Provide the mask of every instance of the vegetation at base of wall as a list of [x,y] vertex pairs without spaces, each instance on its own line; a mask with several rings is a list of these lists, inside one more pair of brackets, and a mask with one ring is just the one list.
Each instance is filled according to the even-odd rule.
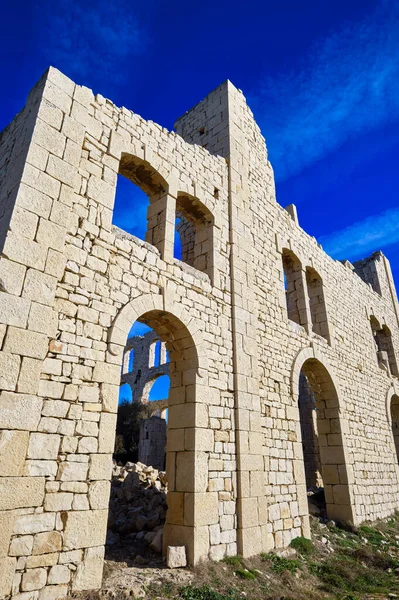
[[[301,538],[292,541],[289,548],[280,552],[276,551],[248,559],[238,556],[227,557],[219,562],[204,562],[194,569],[184,571],[190,577],[182,580],[180,570],[172,571],[173,581],[164,582],[161,568],[157,577],[148,568],[146,577],[137,565],[137,572],[142,582],[144,595],[135,596],[135,591],[117,586],[114,591],[79,594],[79,600],[124,600],[128,598],[142,597],[149,600],[393,600],[399,597],[399,514],[391,518],[357,528],[336,526],[330,522],[327,526],[312,518],[312,541]],[[122,576],[121,563],[106,561],[106,572],[110,574],[115,568]]]
[[184,600],[388,600],[399,598],[399,515],[395,517],[357,528],[322,524],[312,519],[312,541],[301,537],[292,541],[289,550],[264,554],[247,560],[240,556],[227,557],[218,563],[204,563],[195,569],[193,583],[184,586],[172,585],[165,589],[161,586],[149,587],[146,598],[156,600],[180,598]]
[[310,555],[314,553],[315,549],[312,541],[304,537],[300,536],[292,540],[290,544],[290,547],[294,548],[298,553],[304,556]]

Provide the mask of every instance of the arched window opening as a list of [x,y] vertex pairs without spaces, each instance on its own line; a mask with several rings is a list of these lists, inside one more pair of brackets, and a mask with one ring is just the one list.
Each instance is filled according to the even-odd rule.
[[326,368],[318,361],[314,359],[308,359],[302,367],[299,382],[299,411],[305,473],[310,513],[319,517],[325,517],[344,522],[353,520],[348,483],[347,473],[342,435],[341,418],[339,408],[339,399],[332,380]]
[[[127,154],[122,154],[117,182],[113,215],[113,224],[119,228],[155,246],[164,255],[167,231],[167,206],[168,202],[167,183],[157,171],[146,161],[135,156]],[[173,235],[173,229],[169,234]]]
[[150,200],[145,192],[126,178],[119,174],[117,179],[117,183],[113,215],[113,224],[124,231],[133,235],[141,240],[146,241],[147,223],[147,215],[150,204]]
[[[111,530],[108,538],[116,544],[108,544],[106,551],[107,557],[122,561],[131,550],[136,538],[142,540],[142,531],[155,534],[146,538],[156,540],[157,551],[162,552],[162,534],[165,538],[165,545],[186,545],[189,560],[193,560],[195,523],[185,502],[190,502],[189,493],[195,491],[193,451],[191,446],[176,444],[178,440],[191,440],[195,425],[194,413],[186,410],[188,402],[193,407],[198,366],[194,342],[186,328],[179,319],[167,313],[154,310],[146,314],[132,328],[129,334],[127,347],[134,350],[134,360],[132,372],[121,375],[123,388],[131,384],[134,401],[124,401],[119,404],[114,460],[119,462],[114,467],[114,476],[111,489],[109,526]],[[158,366],[149,366],[150,346],[158,347],[154,354]],[[166,493],[172,494],[171,503],[177,496],[182,499],[168,511]],[[170,446],[168,447],[168,431],[172,431]]]
[[302,264],[292,251],[284,249],[282,254],[283,272],[283,278],[285,290],[286,303],[288,316],[289,320],[301,325],[306,325],[306,310],[304,296],[302,273]]
[[390,412],[391,410],[391,422],[392,430],[394,441],[396,452],[398,463],[399,461],[399,395],[393,395],[391,399]]
[[306,267],[306,279],[309,302],[312,324],[312,328],[313,332],[329,341],[329,331],[326,307],[325,303],[322,279],[316,271],[310,267]]
[[377,319],[373,316],[370,316],[370,322],[379,366],[393,376],[398,377],[398,370],[396,358],[390,330],[386,325],[381,326]]
[[129,358],[128,369],[130,373],[133,369],[134,363],[134,350],[133,347],[130,351]]
[[156,340],[150,345],[149,358],[149,367],[159,367],[162,363],[167,361],[161,361],[164,356],[163,348],[164,346],[160,340]]
[[129,348],[127,347],[124,353],[123,360],[123,367],[122,374],[126,374],[132,371],[133,370],[134,358],[134,350],[133,348]]
[[213,230],[214,226],[214,220],[212,215],[208,209],[198,199],[186,194],[180,193],[177,198],[176,205],[175,236],[175,240],[174,257],[202,272],[207,273],[212,279],[214,262],[213,254],[214,250]]
[[170,379],[169,375],[162,375],[154,381],[150,390],[149,395],[149,401],[157,401],[167,399],[169,394],[170,384]]

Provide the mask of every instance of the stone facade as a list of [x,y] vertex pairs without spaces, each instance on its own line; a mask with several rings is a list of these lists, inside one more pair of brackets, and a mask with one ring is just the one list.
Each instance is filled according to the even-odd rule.
[[[117,406],[124,350],[130,328],[137,318],[152,327],[169,350],[171,382],[166,466],[169,488],[164,547],[185,546],[189,563],[239,553],[245,556],[286,546],[294,536],[310,534],[299,406],[300,377],[305,376],[314,396],[321,470],[329,517],[356,522],[390,515],[399,505],[399,472],[395,443],[398,427],[399,386],[395,370],[399,349],[398,304],[388,261],[380,252],[358,266],[334,261],[299,227],[294,206],[285,210],[276,203],[273,174],[263,139],[241,92],[227,81],[177,121],[175,134],[77,85],[55,69],[50,69],[29,95],[25,108],[0,135],[0,281],[0,387],[0,598],[55,600],[72,591],[97,588],[101,583]],[[140,186],[150,198],[146,243],[111,225],[118,172]],[[173,258],[176,214],[181,217],[182,261]]]

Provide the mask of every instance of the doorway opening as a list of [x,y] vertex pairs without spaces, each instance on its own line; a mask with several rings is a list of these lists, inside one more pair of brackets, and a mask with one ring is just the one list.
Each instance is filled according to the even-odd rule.
[[[107,555],[110,559],[157,566],[162,566],[163,537],[172,545],[185,545],[189,556],[193,549],[194,527],[191,505],[185,509],[185,498],[192,500],[187,491],[194,492],[194,470],[192,466],[194,454],[190,445],[187,449],[183,439],[187,439],[186,428],[192,433],[195,427],[193,406],[197,371],[197,358],[194,343],[186,327],[171,314],[154,310],[140,318],[132,327],[125,348],[121,366],[121,391],[119,407],[108,525]],[[124,394],[125,386],[131,388],[132,400],[127,402]],[[176,443],[179,438],[183,440],[182,446]],[[131,370],[126,370],[126,365],[131,365]],[[168,432],[172,438],[168,443]]]
[[341,420],[338,395],[333,382],[326,368],[317,359],[308,359],[302,366],[299,382],[299,412],[307,492],[310,513],[322,519],[332,519],[342,522],[348,522],[353,520],[342,435]]

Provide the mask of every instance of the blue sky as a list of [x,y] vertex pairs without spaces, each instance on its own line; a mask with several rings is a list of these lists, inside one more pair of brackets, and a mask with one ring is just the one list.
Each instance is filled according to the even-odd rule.
[[[174,120],[227,78],[244,91],[265,137],[276,176],[278,201],[284,206],[293,202],[297,205],[301,227],[320,240],[326,250],[336,258],[358,259],[380,248],[390,257],[395,278],[399,283],[399,167],[399,3],[395,0],[265,0],[205,0],[198,2],[150,0],[127,3],[117,0],[62,0],[29,2],[23,1],[2,6],[0,81],[3,89],[0,105],[0,130],[6,125],[24,104],[27,93],[50,63],[77,81],[171,130]],[[119,223],[139,235],[137,224],[145,214],[141,197],[125,193],[126,206],[118,209]]]

